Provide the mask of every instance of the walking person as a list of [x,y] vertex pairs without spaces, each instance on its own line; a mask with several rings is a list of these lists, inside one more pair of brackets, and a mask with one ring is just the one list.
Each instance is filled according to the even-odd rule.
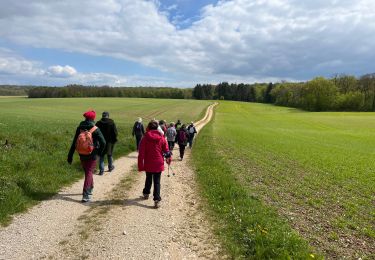
[[134,124],[132,132],[132,133],[133,138],[135,135],[136,139],[136,143],[137,151],[139,150],[139,145],[142,138],[145,133],[144,127],[142,122],[142,118],[138,118],[138,119]]
[[173,151],[177,134],[177,132],[174,126],[174,124],[175,123],[171,122],[168,129],[167,128],[166,134],[168,145],[170,151]]
[[187,144],[188,140],[188,135],[187,130],[185,124],[182,124],[181,128],[178,130],[177,135],[177,139],[179,147],[180,156],[180,160],[182,161],[184,156],[185,148]]
[[141,141],[139,150],[138,159],[138,171],[146,171],[146,176],[145,185],[143,191],[143,195],[144,199],[148,199],[150,194],[152,183],[154,183],[153,197],[155,208],[159,208],[161,199],[160,192],[160,186],[161,172],[164,171],[164,157],[165,155],[167,164],[171,164],[171,154],[169,151],[166,140],[162,134],[158,130],[158,121],[152,120],[148,125],[147,129],[148,129]]
[[[180,120],[181,119],[178,119],[176,124],[175,125],[176,133],[177,131],[177,134],[180,129],[182,124]],[[176,134],[175,144],[176,143],[178,143],[177,136]]]
[[191,122],[187,129],[189,137],[188,138],[189,147],[191,150],[192,146],[194,137],[197,132],[193,122]]
[[167,129],[166,122],[165,120],[160,120],[159,123],[159,125],[162,131],[163,131],[163,134],[165,137]]
[[178,119],[176,125],[175,123],[175,128],[177,132],[181,127],[182,123],[181,123],[180,119]]
[[76,130],[75,136],[74,136],[70,150],[68,154],[67,162],[71,164],[73,160],[73,156],[75,149],[79,153],[81,164],[84,170],[85,174],[83,189],[83,195],[82,202],[90,202],[94,186],[93,179],[93,173],[95,169],[96,165],[96,158],[98,154],[102,154],[106,144],[106,142],[99,128],[95,126],[95,122],[94,122],[96,114],[95,111],[88,111],[83,114],[85,120],[80,123]]
[[100,154],[99,165],[99,175],[103,175],[104,173],[104,163],[105,155],[107,155],[108,165],[108,171],[111,172],[115,167],[113,164],[113,158],[112,156],[115,144],[117,141],[117,136],[118,134],[115,122],[111,119],[109,117],[109,112],[104,112],[103,111],[101,120],[96,123],[96,125],[99,128],[103,135],[106,141],[106,145],[104,150],[102,154]]

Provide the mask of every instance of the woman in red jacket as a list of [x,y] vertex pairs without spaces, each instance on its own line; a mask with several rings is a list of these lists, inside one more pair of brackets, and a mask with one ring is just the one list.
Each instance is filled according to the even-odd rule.
[[168,145],[165,138],[158,130],[158,121],[152,120],[148,125],[147,129],[148,129],[140,143],[138,158],[138,171],[146,171],[146,177],[145,186],[143,190],[143,195],[145,199],[148,199],[151,190],[152,182],[154,182],[154,186],[153,197],[155,205],[155,208],[159,208],[161,199],[160,194],[160,184],[161,172],[164,171],[164,157],[167,157],[166,161],[169,165],[171,161],[171,153],[169,152]]

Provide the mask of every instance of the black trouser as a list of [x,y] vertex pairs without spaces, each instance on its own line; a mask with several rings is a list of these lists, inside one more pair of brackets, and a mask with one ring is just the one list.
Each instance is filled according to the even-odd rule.
[[168,141],[169,151],[172,151],[174,148],[175,142],[173,141]]
[[143,190],[143,194],[150,194],[151,186],[153,181],[154,183],[153,197],[154,201],[159,201],[161,200],[160,193],[160,186],[161,172],[155,173],[150,172],[146,172],[146,175],[145,186]]
[[184,144],[179,144],[179,146],[180,158],[183,159],[185,149],[186,145]]
[[188,141],[190,149],[192,146],[193,141],[194,137],[195,134],[189,134]]
[[142,138],[142,135],[136,135],[136,140],[137,152],[139,149],[139,145]]

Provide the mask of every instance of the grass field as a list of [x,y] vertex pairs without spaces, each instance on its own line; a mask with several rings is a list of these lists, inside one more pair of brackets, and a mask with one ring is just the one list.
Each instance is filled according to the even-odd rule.
[[[221,102],[217,109],[214,122],[201,132],[193,153],[201,189],[211,206],[212,212],[217,221],[217,230],[227,247],[234,257],[265,258],[316,258],[320,256],[370,259],[375,256],[375,196],[375,113],[311,113],[298,110],[261,104],[234,102]],[[309,248],[305,241],[314,249]]]
[[[83,120],[82,113],[91,108],[97,111],[97,119],[99,120],[102,111],[109,111],[110,117],[115,120],[119,133],[119,141],[115,149],[115,156],[123,155],[135,149],[135,142],[131,136],[132,127],[137,117],[143,117],[146,124],[151,118],[165,119],[169,122],[181,119],[184,123],[201,118],[205,109],[211,103],[207,101],[181,100],[140,99],[114,98],[39,99],[38,99],[16,98],[0,98],[0,224],[8,224],[12,214],[23,211],[32,205],[55,194],[60,188],[82,177],[78,155],[75,154],[73,166],[66,164],[67,154],[78,123]],[[4,147],[5,139],[10,142],[11,148]]]

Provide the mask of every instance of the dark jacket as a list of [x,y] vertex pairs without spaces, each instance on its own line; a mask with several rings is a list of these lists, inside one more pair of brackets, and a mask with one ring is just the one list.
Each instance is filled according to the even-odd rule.
[[[95,160],[97,155],[101,154],[103,151],[105,147],[106,143],[105,139],[99,128],[94,131],[92,135],[95,146],[95,148],[91,154],[89,155],[80,155],[80,159],[83,160]],[[73,158],[73,155],[75,151],[76,143],[77,138],[81,131],[82,130],[89,130],[95,125],[95,121],[85,120],[80,123],[76,130],[76,131],[68,156],[68,160]]]
[[107,143],[116,143],[117,141],[117,136],[118,134],[116,126],[113,120],[108,118],[102,118],[101,120],[96,123],[96,125],[101,131]]
[[143,124],[137,121],[137,123],[136,121],[133,127],[132,134],[134,136],[142,137],[140,136],[142,136],[146,133],[145,132]]

